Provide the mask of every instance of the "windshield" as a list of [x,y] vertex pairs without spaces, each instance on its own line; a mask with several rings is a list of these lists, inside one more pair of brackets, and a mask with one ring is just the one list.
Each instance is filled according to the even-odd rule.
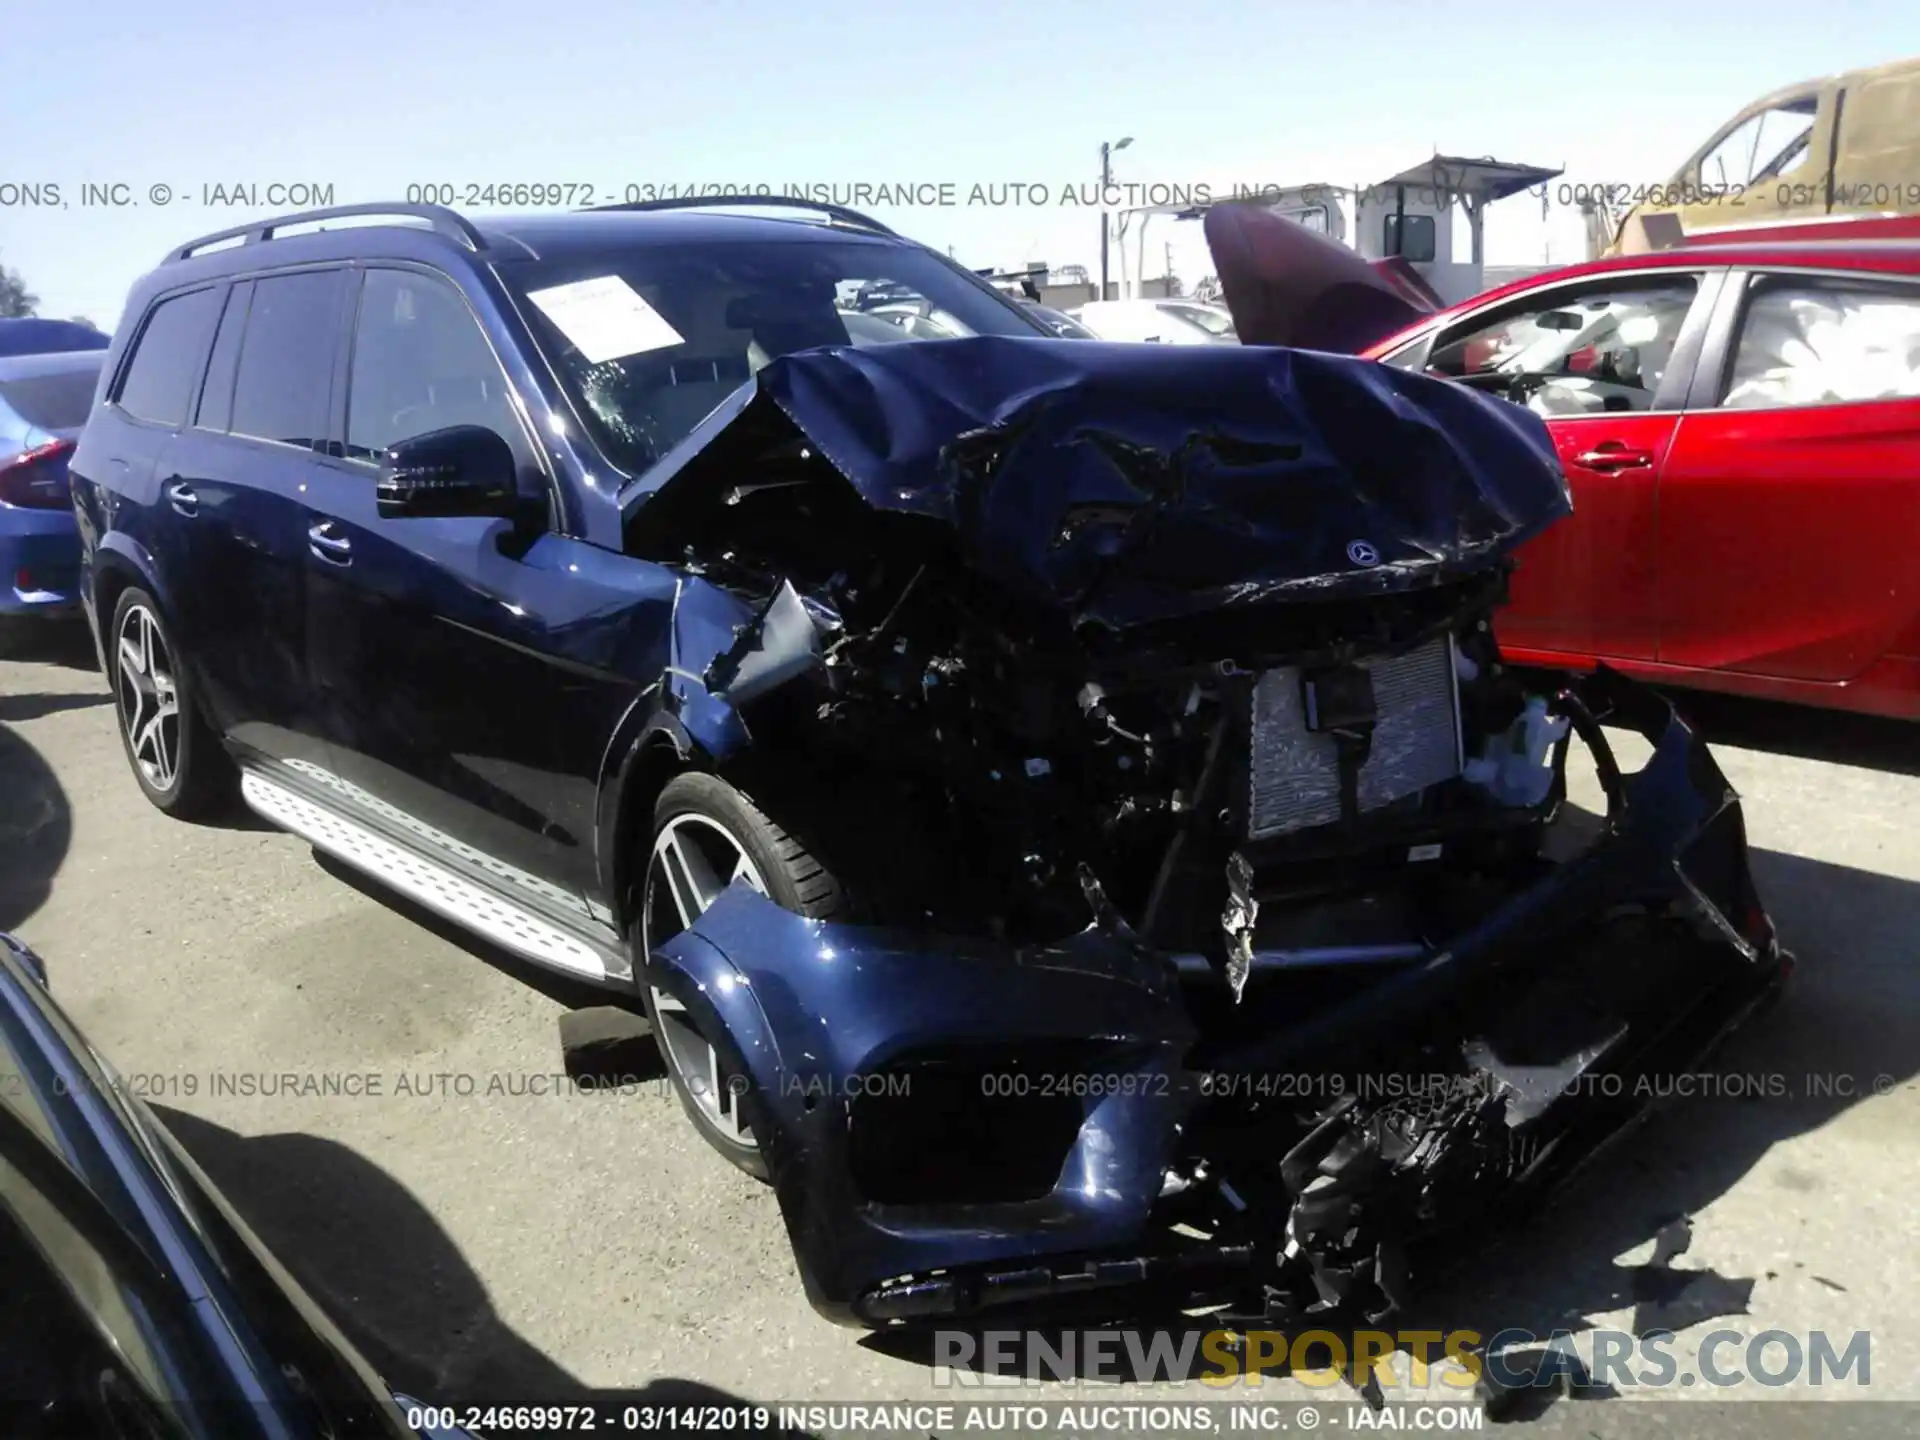
[[905,244],[827,236],[802,239],[636,247],[613,253],[515,267],[512,278],[527,301],[528,322],[607,457],[630,477],[640,475],[771,359],[803,349],[983,335],[1035,336],[1047,333],[1017,307],[931,253]]
[[1225,312],[1199,305],[1164,305],[1163,309],[1199,327],[1214,336],[1222,338],[1236,338],[1231,315]]
[[[863,319],[877,319],[895,330],[894,339],[943,339],[960,338],[977,332],[957,318],[923,300],[887,303],[842,313],[843,320],[850,314]],[[857,346],[863,344],[863,330],[850,323],[848,329],[850,342]]]
[[1039,305],[1031,305],[1028,312],[1060,338],[1091,339],[1096,338],[1092,331],[1078,321],[1063,312]]
[[89,368],[37,375],[0,379],[0,400],[31,426],[50,431],[77,429],[84,425],[89,415],[98,378],[98,365]]

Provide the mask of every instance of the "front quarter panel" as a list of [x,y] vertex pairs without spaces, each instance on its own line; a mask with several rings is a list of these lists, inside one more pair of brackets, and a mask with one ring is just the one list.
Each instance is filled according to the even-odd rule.
[[[1168,966],[1121,934],[1091,929],[1057,946],[1026,948],[807,920],[738,885],[653,956],[659,978],[715,1033],[733,1038],[731,1061],[752,1080],[773,1180],[809,1296],[827,1314],[846,1319],[865,1292],[886,1279],[946,1266],[1106,1249],[1138,1242],[1196,1093],[1180,1065],[1194,1035]],[[930,1205],[880,1204],[860,1192],[850,1155],[851,1101],[879,1092],[881,1104],[912,1103],[911,1088],[886,1089],[917,1060],[1013,1047],[1041,1052],[1062,1043],[1089,1046],[1084,1065],[1102,1079],[1101,1092],[1080,1097],[1081,1122],[1050,1192],[1034,1199]],[[1034,1086],[1047,1084],[1044,1070],[1025,1072]]]

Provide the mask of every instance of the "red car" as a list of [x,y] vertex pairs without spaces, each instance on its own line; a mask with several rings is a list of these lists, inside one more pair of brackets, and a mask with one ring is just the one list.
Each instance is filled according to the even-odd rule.
[[1384,326],[1396,293],[1389,274],[1368,297],[1366,283],[1318,250],[1308,257],[1324,274],[1303,287],[1300,249],[1287,256],[1287,286],[1275,286],[1280,251],[1259,222],[1211,223],[1209,229],[1231,304],[1238,277],[1242,301],[1269,321],[1255,340],[1342,348],[1500,393],[1544,415],[1573,493],[1574,513],[1520,551],[1510,604],[1499,620],[1501,646],[1517,663],[1581,669],[1599,660],[1646,680],[1906,718],[1920,718],[1920,239],[1748,240],[1609,259],[1536,275],[1421,319],[1400,287],[1401,316]]

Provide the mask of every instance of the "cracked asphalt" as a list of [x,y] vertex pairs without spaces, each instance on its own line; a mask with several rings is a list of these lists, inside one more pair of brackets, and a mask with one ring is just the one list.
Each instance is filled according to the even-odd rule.
[[[826,1401],[968,1398],[914,1358],[892,1355],[817,1317],[803,1299],[772,1194],[709,1154],[660,1083],[598,1096],[559,1085],[558,1017],[601,998],[504,957],[316,858],[300,840],[241,821],[225,827],[174,823],[147,806],[125,768],[107,690],[80,632],[11,635],[0,650],[0,920],[45,956],[59,1000],[397,1387],[438,1399],[610,1392]],[[1437,1328],[1672,1327],[1680,1354],[1711,1330],[1872,1333],[1869,1387],[1672,1387],[1661,1398],[1709,1403],[1642,1406],[1639,1400],[1535,1404],[1526,1415],[1543,1434],[1877,1433],[1899,1433],[1920,1411],[1864,1406],[1722,1408],[1714,1402],[1822,1398],[1920,1399],[1920,1261],[1913,1210],[1920,1183],[1920,739],[1911,727],[1720,701],[1693,705],[1744,802],[1760,887],[1801,967],[1784,1002],[1735,1039],[1715,1065],[1720,1080],[1674,1100],[1594,1169],[1586,1182],[1491,1252],[1419,1318]],[[1271,1380],[1256,1399],[1332,1398],[1295,1380]],[[1191,1385],[1126,1388],[1130,1398],[1219,1398]],[[1580,773],[1574,798],[1597,806],[1597,788]]]

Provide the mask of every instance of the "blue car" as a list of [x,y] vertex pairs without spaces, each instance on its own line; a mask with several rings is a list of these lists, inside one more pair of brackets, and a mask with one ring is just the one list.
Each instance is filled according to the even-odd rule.
[[80,549],[69,490],[68,463],[92,405],[105,352],[97,349],[0,358],[0,617],[27,615],[77,615]]
[[5,357],[75,351],[103,351],[110,346],[110,336],[85,323],[32,317],[0,319],[0,357]]
[[[1517,547],[1570,512],[1563,472],[1537,416],[1446,381],[1310,349],[1069,341],[957,262],[850,210],[742,196],[480,221],[437,207],[348,207],[257,223],[181,245],[134,288],[72,470],[88,606],[135,781],[160,810],[183,816],[239,798],[268,820],[482,937],[644,1007],[689,1117],[722,1156],[773,1185],[810,1299],[834,1318],[868,1327],[1078,1303],[1392,1311],[1407,1291],[1402,1255],[1521,1202],[1628,1119],[1638,1076],[1684,1067],[1782,978],[1786,963],[1750,875],[1739,805],[1702,744],[1661,699],[1609,674],[1562,685],[1503,666],[1492,627]],[[1576,736],[1604,777],[1610,823],[1578,854],[1547,847]],[[864,295],[937,317],[943,338],[879,337],[847,322]],[[1623,775],[1599,720],[1646,735],[1652,762]]]

